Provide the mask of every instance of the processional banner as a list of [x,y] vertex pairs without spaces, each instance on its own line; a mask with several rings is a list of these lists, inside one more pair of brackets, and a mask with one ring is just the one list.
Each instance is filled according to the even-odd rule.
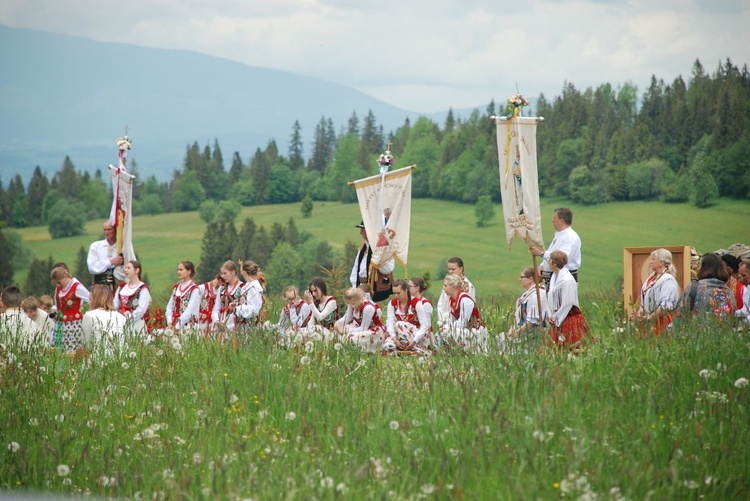
[[506,237],[510,249],[516,236],[526,242],[528,246],[544,249],[544,245],[541,227],[541,216],[538,181],[536,141],[536,126],[539,119],[535,117],[512,116],[496,118],[496,126],[500,184]]
[[407,167],[351,182],[355,186],[362,218],[367,234],[369,243],[373,252],[371,264],[376,266],[394,258],[406,267],[408,256],[410,225],[411,201],[411,173],[415,165]]
[[[113,199],[109,220],[116,230],[118,253],[123,255],[124,264],[136,258],[132,243],[132,194],[135,177],[126,171],[127,152],[130,148],[130,141],[128,136],[117,139],[119,164],[117,168],[110,164]],[[124,266],[115,267],[114,274],[119,281],[126,281]]]

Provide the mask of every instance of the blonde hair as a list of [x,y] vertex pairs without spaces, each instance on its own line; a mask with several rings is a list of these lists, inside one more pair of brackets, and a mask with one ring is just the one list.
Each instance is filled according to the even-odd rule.
[[241,268],[242,272],[246,274],[251,277],[254,277],[259,281],[264,291],[266,288],[267,281],[264,274],[260,269],[259,265],[253,261],[243,261],[239,261]]
[[298,295],[298,289],[297,287],[293,285],[288,285],[283,291],[284,298],[288,292],[293,292],[295,297],[299,296]]
[[348,302],[357,299],[364,299],[366,293],[362,289],[358,288],[351,287],[346,290],[344,294],[344,299]]
[[114,311],[113,296],[112,291],[110,287],[105,285],[93,285],[90,295],[90,309],[102,309],[110,311]]
[[24,311],[28,312],[32,312],[37,311],[39,307],[37,299],[33,296],[29,296],[21,302],[21,306]]
[[664,248],[660,248],[655,250],[650,254],[657,260],[663,262],[669,274],[674,275],[676,274],[676,269],[672,262],[672,253],[668,250]]
[[56,266],[51,270],[50,275],[51,280],[56,281],[65,278],[73,278],[69,271],[66,265],[61,264]]
[[451,286],[455,287],[459,290],[466,292],[468,291],[468,284],[464,278],[457,275],[452,275],[448,274],[444,279],[444,283]]

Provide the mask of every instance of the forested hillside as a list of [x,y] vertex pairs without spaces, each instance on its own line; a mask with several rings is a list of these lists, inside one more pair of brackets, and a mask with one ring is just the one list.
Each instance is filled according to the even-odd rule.
[[[697,60],[687,80],[679,77],[669,84],[655,77],[639,99],[638,89],[627,83],[617,87],[607,84],[582,91],[566,82],[560,95],[550,99],[540,95],[536,110],[524,110],[546,118],[538,128],[539,177],[543,195],[563,195],[578,203],[593,204],[617,200],[691,201],[699,207],[710,205],[718,196],[746,198],[750,195],[750,73],[727,60],[709,74]],[[314,142],[306,152],[299,121],[292,124],[288,144],[280,145],[272,140],[245,162],[236,152],[226,161],[218,141],[201,146],[197,141],[187,145],[181,170],[175,171],[170,182],[160,182],[153,176],[138,180],[134,196],[134,213],[147,214],[201,209],[208,221],[220,210],[234,212],[233,207],[310,200],[355,201],[355,192],[345,183],[376,172],[376,156],[388,147],[396,157],[398,166],[416,164],[412,195],[474,203],[484,194],[499,202],[495,127],[489,116],[505,113],[504,104],[492,102],[483,110],[476,110],[468,119],[460,120],[450,113],[442,125],[423,117],[386,134],[372,112],[360,119],[354,112],[346,124],[334,124],[330,118],[322,117],[314,130]],[[108,173],[77,172],[72,158],[64,158],[60,170],[49,179],[38,166],[26,187],[18,174],[0,182],[0,220],[9,228],[46,224],[55,238],[80,233],[84,220],[105,217],[109,211]],[[130,169],[137,174],[135,162]]]

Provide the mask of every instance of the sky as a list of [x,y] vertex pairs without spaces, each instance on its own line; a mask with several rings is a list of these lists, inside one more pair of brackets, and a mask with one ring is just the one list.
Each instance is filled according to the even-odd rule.
[[528,97],[560,95],[566,81],[581,90],[607,83],[617,86],[632,82],[642,95],[653,75],[669,83],[680,74],[687,80],[696,58],[710,74],[727,58],[740,67],[750,62],[750,0],[434,0],[129,0],[123,3],[100,0],[1,0],[0,24],[84,37],[105,42],[119,42],[151,47],[189,50],[233,60],[253,66],[286,70],[352,87],[406,110],[425,113],[487,105],[492,100],[503,101],[517,90]]

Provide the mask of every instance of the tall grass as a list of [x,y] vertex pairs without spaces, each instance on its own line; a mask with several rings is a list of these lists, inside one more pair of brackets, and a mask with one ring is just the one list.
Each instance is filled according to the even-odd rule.
[[[642,339],[621,324],[614,291],[588,295],[583,308],[598,341],[577,358],[549,348],[526,354],[476,356],[442,353],[426,359],[367,356],[347,347],[319,346],[289,350],[278,349],[269,335],[255,334],[236,344],[183,339],[179,347],[161,340],[146,346],[134,342],[112,360],[69,359],[52,350],[39,354],[6,345],[1,352],[0,438],[4,447],[0,464],[0,485],[10,490],[135,498],[374,499],[388,498],[547,499],[559,498],[662,499],[746,497],[750,483],[748,460],[750,388],[734,386],[741,377],[750,378],[748,336],[726,327],[671,339]],[[496,334],[508,320],[504,300],[486,306],[491,331]]]

